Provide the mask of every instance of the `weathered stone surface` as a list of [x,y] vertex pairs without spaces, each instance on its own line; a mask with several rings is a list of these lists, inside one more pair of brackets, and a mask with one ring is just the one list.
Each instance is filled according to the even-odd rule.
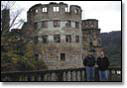
[[[89,20],[83,20],[82,22],[82,16],[81,18],[82,12],[82,10],[80,6],[72,5],[69,7],[67,4],[63,3],[51,3],[49,4],[38,4],[31,7],[27,13],[27,17],[28,21],[24,24],[28,26],[24,26],[23,31],[24,29],[24,33],[30,30],[30,28],[32,32],[30,32],[29,36],[33,37],[37,36],[39,37],[38,40],[39,41],[37,45],[40,51],[40,59],[43,59],[46,64],[48,67],[48,69],[59,69],[74,68],[78,68],[83,67],[83,59],[88,53],[91,48],[94,48],[96,51],[96,55],[98,54],[100,47],[100,45],[98,41],[100,38],[99,36],[100,30],[98,27],[98,20],[91,19]],[[55,35],[58,34],[60,35],[60,42],[58,43],[57,44],[54,40],[54,35]],[[49,37],[47,38],[48,42],[47,43],[43,43],[41,38],[42,38],[43,35],[47,35]],[[58,20],[60,22],[60,26],[58,27],[54,27],[53,22],[54,20]],[[71,42],[67,42],[66,39],[66,35],[70,35],[71,37]],[[46,21],[47,22],[47,26],[46,28],[42,27],[42,21]],[[61,56],[60,58],[61,53],[64,53],[65,55],[65,60],[61,60]],[[55,7],[59,7],[59,11],[57,12],[53,12],[53,8]],[[76,40],[75,36],[79,35],[79,42],[76,42]],[[69,27],[66,26],[69,20],[70,22],[71,20],[71,26]],[[47,8],[47,12],[42,12],[42,8]],[[79,24],[78,27],[76,27],[76,22],[80,23]],[[90,47],[90,42],[92,41],[93,45],[91,46]],[[66,12],[66,8],[70,10]],[[92,38],[92,40],[91,39],[89,38]],[[35,24],[36,22],[36,26]]]

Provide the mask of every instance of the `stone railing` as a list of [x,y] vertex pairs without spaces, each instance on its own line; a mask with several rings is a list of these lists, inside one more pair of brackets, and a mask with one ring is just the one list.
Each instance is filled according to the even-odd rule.
[[[32,71],[16,72],[1,72],[1,81],[5,82],[12,81],[10,82],[15,81],[86,81],[86,75],[85,68],[79,68],[75,69],[68,69],[54,70],[50,70],[36,71]],[[122,71],[120,67],[110,67],[109,70],[109,80],[107,81],[114,81],[121,82],[122,80],[122,75],[121,71]],[[95,74],[95,81],[99,81],[98,70],[96,67]]]

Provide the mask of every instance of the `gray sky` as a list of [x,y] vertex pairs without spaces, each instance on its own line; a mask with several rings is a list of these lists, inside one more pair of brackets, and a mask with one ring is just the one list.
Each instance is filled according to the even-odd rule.
[[[82,15],[82,19],[98,19],[99,21],[99,28],[101,28],[101,32],[109,32],[114,31],[121,30],[121,2],[119,1],[62,1],[70,5],[79,5],[82,9],[83,10]],[[20,17],[26,20],[27,16],[27,14],[26,14],[29,8],[34,5],[40,3],[44,4],[48,4],[49,2],[53,2],[51,1],[17,1],[14,8],[23,8],[24,10]],[[61,1],[52,1],[55,2],[63,2]]]

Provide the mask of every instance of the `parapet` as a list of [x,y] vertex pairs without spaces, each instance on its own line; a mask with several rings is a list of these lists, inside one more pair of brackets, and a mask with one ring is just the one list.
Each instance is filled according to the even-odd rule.
[[[81,17],[82,11],[81,7],[76,5],[72,5],[68,6],[68,4],[62,2],[58,3],[50,2],[52,3],[46,4],[37,4],[33,6],[28,10],[27,14],[28,16],[27,15],[28,21],[30,21],[28,20],[32,21],[31,18],[35,18],[32,20],[36,21],[35,20],[39,21],[37,20],[51,20],[55,19],[62,20],[70,20],[68,19],[73,20],[81,20]],[[39,15],[39,19],[38,17]]]
[[96,19],[89,19],[85,20],[82,20],[82,29],[98,29],[98,20]]

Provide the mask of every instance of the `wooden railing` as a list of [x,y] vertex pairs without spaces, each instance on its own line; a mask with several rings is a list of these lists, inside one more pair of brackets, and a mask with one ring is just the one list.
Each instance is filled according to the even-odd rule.
[[[33,71],[17,72],[1,72],[1,81],[5,82],[12,81],[86,81],[86,75],[85,68],[79,68],[75,69],[69,69],[53,70],[49,70],[37,71]],[[122,77],[121,68],[119,67],[110,67],[109,70],[109,80],[107,81],[122,81]],[[96,67],[95,72],[95,81],[99,81],[98,70]]]

